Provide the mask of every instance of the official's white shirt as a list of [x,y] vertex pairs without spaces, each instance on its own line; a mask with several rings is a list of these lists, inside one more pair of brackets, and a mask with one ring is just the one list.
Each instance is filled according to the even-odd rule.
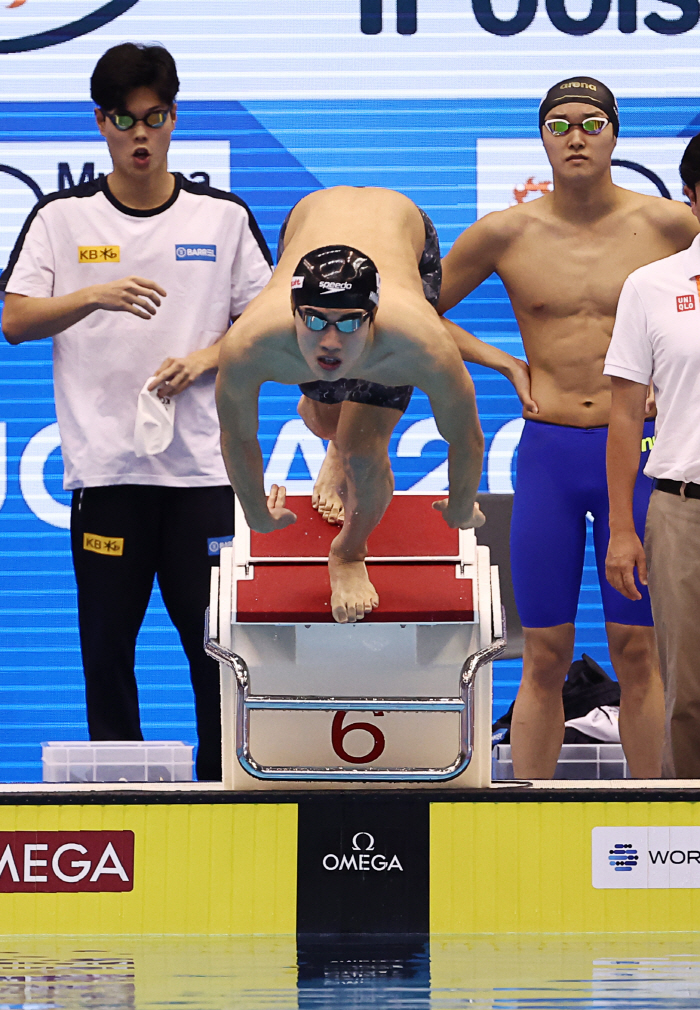
[[68,294],[85,287],[135,275],[157,282],[167,293],[154,317],[147,321],[129,313],[98,310],[53,338],[55,400],[62,445],[66,488],[132,484],[179,486],[208,486],[228,483],[219,445],[220,431],[214,400],[215,371],[207,372],[176,397],[174,437],[168,449],[156,456],[137,457],[134,453],[134,428],[139,390],[167,357],[182,357],[215,343],[271,277],[269,253],[255,221],[245,204],[234,195],[192,183],[177,174],[173,198],[155,211],[136,211],[119,204],[102,179],[43,198],[29,216],[0,283],[8,293],[44,298]]
[[618,306],[612,338],[605,361],[604,374],[621,377],[642,384],[654,383],[658,411],[655,441],[644,472],[650,477],[700,483],[700,290],[697,279],[700,275],[700,235],[689,249],[645,266],[633,272],[624,283]]

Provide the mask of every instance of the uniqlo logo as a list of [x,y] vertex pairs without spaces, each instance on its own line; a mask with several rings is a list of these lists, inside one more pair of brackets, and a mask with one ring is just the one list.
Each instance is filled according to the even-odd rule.
[[676,297],[677,307],[677,311],[680,312],[695,310],[696,307],[695,302],[695,295],[691,294],[687,294],[685,295],[681,295]]

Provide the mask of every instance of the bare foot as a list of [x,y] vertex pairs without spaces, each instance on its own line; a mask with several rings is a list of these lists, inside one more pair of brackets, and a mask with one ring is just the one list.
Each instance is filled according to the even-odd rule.
[[364,618],[365,614],[370,612],[379,605],[379,597],[368,576],[364,561],[347,561],[331,553],[329,557],[329,569],[332,592],[331,603],[333,618],[337,623],[353,623]]
[[344,520],[344,509],[341,492],[345,484],[345,474],[333,441],[329,441],[327,452],[312,493],[312,504],[323,518],[331,524],[342,524]]

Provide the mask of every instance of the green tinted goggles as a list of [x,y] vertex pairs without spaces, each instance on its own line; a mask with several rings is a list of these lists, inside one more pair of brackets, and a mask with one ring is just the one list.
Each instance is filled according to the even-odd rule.
[[130,130],[137,122],[142,122],[148,127],[154,129],[159,129],[165,124],[170,114],[170,109],[151,112],[140,120],[128,113],[104,113],[107,118],[113,123],[117,130],[124,132]]
[[602,117],[590,117],[579,123],[571,123],[565,119],[551,119],[545,121],[544,126],[555,136],[562,136],[568,134],[573,127],[580,127],[587,135],[597,135],[601,133],[609,123],[609,119]]

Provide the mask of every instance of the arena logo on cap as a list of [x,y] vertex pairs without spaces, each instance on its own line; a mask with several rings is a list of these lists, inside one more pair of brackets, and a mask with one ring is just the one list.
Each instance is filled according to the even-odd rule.
[[[14,0],[0,21],[0,53],[5,54],[30,51],[61,44],[90,33],[115,20],[137,4],[140,0],[112,0],[106,3],[97,3],[93,0],[52,0],[51,4],[36,3],[36,10],[30,10],[35,0],[27,0],[21,4]],[[26,20],[20,20],[22,15],[31,13],[32,27],[40,29],[26,36]]]

